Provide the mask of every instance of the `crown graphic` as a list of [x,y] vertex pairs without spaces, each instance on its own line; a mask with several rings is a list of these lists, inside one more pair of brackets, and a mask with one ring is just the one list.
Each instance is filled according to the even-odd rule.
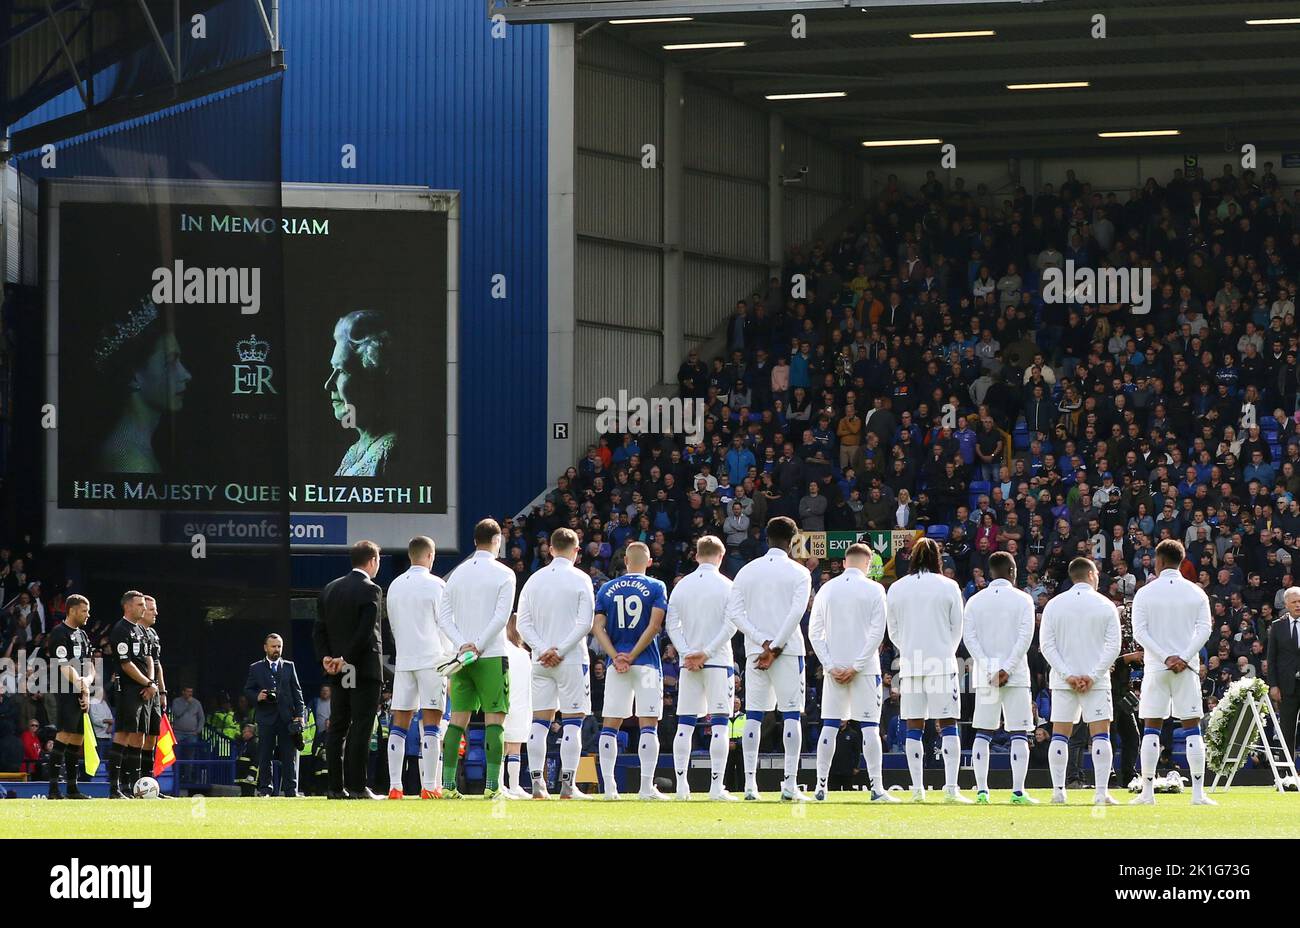
[[142,333],[159,315],[158,307],[148,298],[143,298],[137,307],[131,310],[125,319],[116,323],[105,332],[93,351],[93,363],[96,369],[102,372],[107,368],[114,355],[130,341]]
[[249,338],[237,342],[236,349],[239,359],[245,362],[264,362],[268,356],[270,347],[269,343],[253,334]]

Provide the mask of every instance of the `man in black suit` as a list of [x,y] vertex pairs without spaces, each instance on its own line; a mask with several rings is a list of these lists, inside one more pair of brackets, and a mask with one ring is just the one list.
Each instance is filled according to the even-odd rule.
[[244,693],[255,707],[259,748],[257,794],[273,795],[272,770],[273,751],[277,751],[281,765],[280,794],[291,798],[297,796],[298,766],[298,750],[291,724],[296,723],[299,734],[305,714],[303,694],[293,662],[282,659],[283,639],[273,632],[264,641],[265,658],[250,665]]
[[[352,571],[328,584],[321,592],[312,637],[331,689],[330,726],[327,745],[330,799],[382,799],[367,786],[369,744],[380,701],[382,679],[380,615],[381,588],[372,580],[379,570],[379,547],[371,541],[359,541],[350,548]],[[346,739],[346,761],[342,757]]]
[[1300,719],[1300,680],[1296,679],[1300,671],[1300,587],[1290,587],[1284,594],[1286,613],[1274,620],[1269,629],[1266,657],[1268,666],[1267,681],[1270,687],[1270,696],[1277,705],[1284,741],[1289,752],[1294,758],[1296,745],[1297,724]]

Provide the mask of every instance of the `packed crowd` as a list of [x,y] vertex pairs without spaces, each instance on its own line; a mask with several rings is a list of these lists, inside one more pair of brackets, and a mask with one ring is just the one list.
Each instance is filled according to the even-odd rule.
[[[1200,167],[1119,195],[1095,190],[1073,173],[1033,194],[1020,187],[999,208],[965,190],[959,179],[949,191],[931,174],[914,195],[891,178],[861,225],[833,241],[793,249],[779,278],[734,307],[720,354],[705,361],[693,349],[679,370],[680,395],[705,404],[704,441],[688,444],[681,435],[603,434],[531,515],[508,525],[507,561],[522,578],[549,560],[545,535],[561,524],[579,531],[585,568],[596,585],[621,571],[622,548],[632,539],[647,542],[655,560],[650,572],[669,584],[692,569],[693,540],[707,533],[724,538],[729,575],[764,549],[762,527],[771,516],[790,515],[805,532],[916,529],[943,542],[945,570],[970,594],[986,585],[988,556],[1006,550],[1018,563],[1018,583],[1042,605],[1065,585],[1069,559],[1083,553],[1098,562],[1104,592],[1123,605],[1153,573],[1153,546],[1166,536],[1184,541],[1189,555],[1184,570],[1210,594],[1216,629],[1206,647],[1203,687],[1207,713],[1232,680],[1265,673],[1263,645],[1300,549],[1300,453],[1295,296],[1300,270],[1300,190],[1288,201],[1269,165],[1208,180]],[[1068,262],[1076,267],[1136,269],[1150,277],[1149,312],[1125,303],[1046,302],[1041,275]],[[1040,715],[1047,716],[1046,667],[1035,644],[1031,656]],[[838,561],[808,560],[816,587],[842,569]],[[810,657],[808,710],[815,721],[820,669]],[[671,692],[677,656],[665,649],[665,684]],[[890,575],[906,572],[907,545],[895,554]],[[1134,663],[1129,689],[1140,687],[1140,663]]]

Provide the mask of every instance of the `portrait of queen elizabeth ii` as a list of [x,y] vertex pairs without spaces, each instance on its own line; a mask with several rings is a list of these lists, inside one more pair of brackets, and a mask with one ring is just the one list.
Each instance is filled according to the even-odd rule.
[[331,371],[323,387],[329,394],[334,418],[345,428],[357,432],[357,440],[346,450],[334,476],[384,478],[392,469],[399,445],[398,425],[393,411],[404,394],[396,334],[384,312],[360,309],[338,319],[333,330],[334,348],[330,361]]
[[147,298],[108,323],[101,331],[93,349],[92,366],[97,376],[97,397],[107,413],[95,452],[97,470],[106,473],[154,474],[163,471],[153,443],[163,419],[181,411],[192,376],[182,361],[180,345],[164,311]]

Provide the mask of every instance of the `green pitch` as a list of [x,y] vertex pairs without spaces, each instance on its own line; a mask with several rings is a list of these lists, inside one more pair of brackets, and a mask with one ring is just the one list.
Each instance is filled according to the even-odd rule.
[[[711,803],[698,796],[689,803],[621,801],[487,801],[474,796],[460,801],[331,802],[323,799],[157,799],[145,810],[139,801],[50,802],[45,800],[0,801],[0,840],[25,837],[125,837],[149,832],[157,836],[201,838],[291,837],[657,837],[796,838],[841,837],[885,838],[967,837],[971,838],[1184,837],[1225,838],[1294,837],[1300,817],[1300,793],[1281,794],[1264,787],[1239,787],[1217,795],[1218,807],[1191,807],[1189,793],[1157,796],[1156,807],[1091,807],[1092,790],[1070,791],[1068,806],[1047,806],[1050,791],[1031,791],[1043,804],[1027,808],[1008,805],[1009,791],[993,791],[990,806],[948,806],[936,797],[925,804],[871,805],[863,793],[837,793],[824,803],[782,804],[773,791],[761,802]],[[1126,803],[1130,795],[1124,791],[1115,797]]]

